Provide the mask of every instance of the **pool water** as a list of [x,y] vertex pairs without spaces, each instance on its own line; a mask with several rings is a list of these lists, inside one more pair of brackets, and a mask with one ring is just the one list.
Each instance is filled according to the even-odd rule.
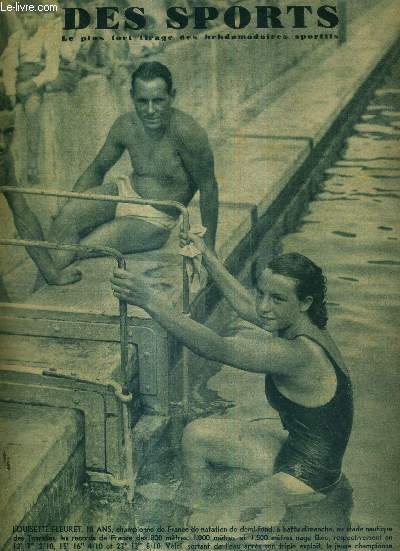
[[[399,477],[398,472],[399,447],[398,443],[399,391],[398,361],[400,349],[398,334],[398,321],[400,317],[400,234],[399,230],[400,192],[400,63],[396,63],[376,89],[374,95],[345,143],[337,160],[326,172],[318,194],[310,204],[297,229],[282,239],[283,252],[299,252],[309,257],[324,269],[328,282],[328,296],[329,328],[340,348],[352,373],[355,397],[355,422],[343,467],[349,482],[344,490],[322,506],[298,508],[285,518],[285,522],[329,523],[333,525],[398,526],[399,511],[398,502]],[[217,393],[227,406],[224,417],[239,420],[277,416],[265,402],[263,375],[236,371],[224,366],[207,381],[208,390]]]
[[353,523],[393,525],[399,521],[398,497],[399,479],[398,470],[399,370],[400,265],[400,63],[397,63],[381,85],[375,91],[374,97],[346,142],[339,160],[328,170],[321,192],[309,206],[309,211],[296,231],[283,239],[284,252],[296,251],[310,257],[325,270],[328,282],[328,309],[330,316],[329,328],[337,341],[352,373],[355,392],[355,420],[352,437],[345,458],[344,469],[350,478],[354,491]]

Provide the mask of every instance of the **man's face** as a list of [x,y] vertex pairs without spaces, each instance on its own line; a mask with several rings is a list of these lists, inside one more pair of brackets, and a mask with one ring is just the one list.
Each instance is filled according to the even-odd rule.
[[13,136],[14,128],[14,117],[12,112],[6,111],[0,111],[0,167],[2,167],[5,157],[10,148]]
[[303,312],[307,311],[307,307],[303,302],[298,299],[296,292],[296,279],[273,273],[270,269],[265,269],[258,279],[257,286],[257,296],[256,305],[258,316],[264,320],[264,328],[270,332],[281,331],[289,328],[297,323]]
[[165,129],[169,122],[172,104],[174,97],[174,93],[169,94],[167,88],[166,82],[161,78],[157,78],[148,81],[136,79],[132,92],[132,96],[137,114],[143,125],[147,129],[152,131]]

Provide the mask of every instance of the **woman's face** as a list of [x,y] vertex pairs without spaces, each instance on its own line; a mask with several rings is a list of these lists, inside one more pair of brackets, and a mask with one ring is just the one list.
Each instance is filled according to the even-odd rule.
[[296,287],[297,281],[292,278],[278,274],[273,273],[270,269],[265,269],[258,278],[256,306],[259,317],[265,321],[264,328],[270,332],[281,331],[289,328],[297,323],[309,306],[299,300],[296,294]]

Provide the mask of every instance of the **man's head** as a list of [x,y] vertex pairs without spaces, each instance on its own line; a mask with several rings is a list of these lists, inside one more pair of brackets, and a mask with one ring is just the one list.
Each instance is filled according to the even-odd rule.
[[173,89],[172,78],[170,71],[166,66],[158,62],[148,62],[140,65],[137,70],[133,73],[131,83],[131,93],[137,114],[146,130],[157,131],[165,129],[168,124],[170,118],[172,105],[175,95],[175,90]]

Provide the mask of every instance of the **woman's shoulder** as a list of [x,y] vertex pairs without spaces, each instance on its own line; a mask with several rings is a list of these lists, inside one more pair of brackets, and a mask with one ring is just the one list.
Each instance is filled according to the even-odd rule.
[[324,366],[330,368],[332,367],[332,363],[329,358],[324,347],[320,343],[306,335],[299,335],[295,340],[299,346],[299,350],[302,350],[303,354],[308,360],[311,368]]
[[312,327],[311,329],[297,336],[296,340],[301,340],[306,343],[311,350],[313,349],[319,358],[325,357],[332,367],[339,368],[347,377],[351,376],[347,368],[342,355],[335,341],[328,330],[325,328]]

